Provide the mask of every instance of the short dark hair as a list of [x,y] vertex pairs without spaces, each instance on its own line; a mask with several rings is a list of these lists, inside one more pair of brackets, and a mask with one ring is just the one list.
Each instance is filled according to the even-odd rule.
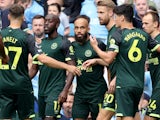
[[51,14],[47,14],[45,17],[45,20],[48,15],[49,17],[50,15],[51,19],[53,19],[58,23],[60,23],[60,19],[58,15]]
[[16,18],[20,17],[24,15],[24,9],[21,5],[15,4],[14,4],[10,7],[9,12],[9,13],[12,17]]
[[79,15],[75,18],[74,22],[78,19],[82,18],[87,20],[89,24],[90,22],[90,18],[86,15]]
[[115,14],[119,15],[123,15],[125,17],[126,21],[131,22],[133,21],[133,14],[134,16],[133,6],[130,4],[123,4],[119,6],[116,6],[113,11]]
[[61,6],[57,3],[51,3],[53,4],[48,5],[48,9],[50,6],[54,6],[57,7],[57,8],[60,14],[61,10]]

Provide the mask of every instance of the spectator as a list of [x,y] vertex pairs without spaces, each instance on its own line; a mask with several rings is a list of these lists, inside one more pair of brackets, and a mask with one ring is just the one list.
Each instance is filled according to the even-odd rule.
[[67,15],[68,17],[69,15],[69,22],[72,23],[73,23],[76,17],[80,14],[81,8],[81,3],[85,1],[83,0],[64,0],[64,10],[63,10]]
[[48,5],[50,5],[54,3],[56,3],[60,5],[62,8],[64,1],[65,0],[47,0],[45,1],[45,5],[46,15],[48,12]]
[[137,28],[141,28],[142,30],[142,19],[146,12],[147,12],[148,8],[149,4],[148,6],[148,1],[146,0],[134,0],[135,12],[134,18],[133,21],[133,26]]
[[44,29],[45,20],[44,16],[40,15],[37,15],[33,17],[32,22],[32,26],[33,34],[37,43],[40,44],[42,40],[45,36]]
[[61,12],[61,6],[57,3],[53,3],[49,5],[48,6],[48,14],[51,14],[58,15],[60,19],[60,24],[58,28],[58,33],[63,36],[68,36],[70,32],[69,24],[69,20],[65,13],[63,12]]
[[30,2],[30,0],[15,0],[15,4],[18,4],[24,7],[25,10],[28,6]]
[[[37,15],[33,17],[32,22],[32,30],[29,30],[27,32],[29,31],[29,34],[30,32],[33,36],[34,34],[35,42],[39,44],[40,44],[42,40],[45,36],[44,29],[44,25],[45,19],[44,21],[44,16],[40,15]],[[29,70],[31,68],[32,64],[32,59],[31,55],[29,55],[28,64]],[[36,96],[38,99],[37,95]],[[38,91],[37,89],[36,91]]]
[[74,94],[72,93],[68,93],[67,100],[63,103],[62,108],[62,114],[60,119],[58,120],[72,120],[72,109],[74,98]]
[[70,29],[70,36],[74,36],[74,24],[73,24],[75,19],[80,13],[82,5],[81,5],[83,1],[84,3],[84,0],[64,0],[64,6],[63,4],[64,8],[63,12],[69,17]]
[[[35,40],[36,43],[40,44],[42,40],[45,36],[44,29],[44,24],[45,20],[44,16],[40,15],[37,15],[33,17],[32,23],[32,27],[33,33]],[[39,71],[33,79],[32,78],[32,83],[34,91],[34,95],[38,101],[38,83]],[[30,54],[29,58],[28,63],[29,61],[29,68],[31,68],[32,64],[32,58]]]
[[0,6],[1,10],[9,9],[14,3],[14,0],[0,0]]
[[32,20],[35,15],[40,15],[44,16],[44,11],[43,7],[38,4],[35,0],[30,0],[28,7],[25,9],[25,15],[24,13],[25,19],[25,20],[29,29],[31,30],[32,28]]
[[[10,22],[8,19],[9,9],[14,3],[16,1],[12,0],[0,0],[0,30],[9,26]],[[27,25],[25,21],[24,21],[21,28],[24,29],[28,28],[27,27]]]

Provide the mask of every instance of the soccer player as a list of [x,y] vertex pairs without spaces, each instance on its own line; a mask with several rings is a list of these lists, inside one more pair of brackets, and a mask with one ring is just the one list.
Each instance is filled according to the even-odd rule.
[[[115,98],[114,94],[115,90],[116,72],[115,62],[114,62],[108,66],[108,75],[109,83],[108,90],[105,95],[104,98],[102,109],[100,111],[98,115],[97,120],[110,120],[111,118],[115,113]],[[107,48],[109,47],[111,35],[115,32],[117,28],[115,27],[113,10],[116,5],[115,4],[112,0],[107,0],[109,1],[99,1],[97,5],[97,7],[98,17],[101,25],[105,25],[108,31],[108,35]]]
[[66,69],[75,74],[79,72],[80,72],[75,66],[71,66],[66,64],[67,63],[60,62],[47,56],[43,54],[42,53],[40,48],[36,48],[35,45],[35,41],[33,38],[33,36],[26,33],[20,29],[22,23],[24,19],[24,9],[22,6],[15,4],[9,10],[9,15],[10,25],[8,28],[1,30],[2,40],[4,44],[6,53],[9,57],[9,61],[7,64],[3,64],[1,60],[0,61],[0,77],[1,75],[0,82],[0,109],[1,107],[0,114],[0,119],[6,119],[11,120],[13,115],[17,110],[20,119],[23,120],[29,120],[33,118],[34,116],[33,108],[34,104],[34,99],[32,86],[31,81],[29,77],[28,70],[28,55],[29,53],[36,58],[41,62],[50,66],[51,67]]
[[[152,80],[153,90],[151,97],[151,100],[150,98],[149,103],[147,111],[145,118],[145,120],[158,120],[160,117],[160,93],[159,95],[160,89],[160,59],[159,52],[158,54],[155,50],[153,53],[151,50],[148,56],[149,64],[149,68]],[[143,29],[149,34],[150,34],[152,38],[156,40],[160,43],[160,33],[158,29],[159,25],[159,18],[158,13],[157,11],[149,10],[144,16],[142,20],[143,25]]]
[[[61,69],[52,68],[45,65],[39,65],[40,74],[39,75],[39,90],[38,94],[39,112],[39,116],[43,119],[52,120],[56,120],[59,114],[60,114],[61,104],[66,100],[67,96],[67,92],[69,88],[67,90],[65,87],[64,89],[65,81],[72,80],[73,80],[73,74],[69,72],[66,77],[66,71]],[[51,57],[62,62],[66,62],[71,65],[75,65],[74,58],[74,52],[70,42],[69,41],[58,34],[57,29],[59,25],[60,21],[59,17],[57,15],[49,14],[45,16],[45,28],[44,26],[45,32],[45,33],[49,36],[43,39],[41,44],[42,50],[46,55]],[[63,90],[63,94],[60,94],[62,91]],[[58,100],[59,94],[60,96],[60,98]]]
[[[99,49],[97,45],[97,42],[95,38],[90,37],[90,41],[93,48],[102,59],[109,64],[116,58],[116,64],[117,68],[116,73],[116,105],[116,112],[117,120],[133,120],[133,118],[138,110],[138,104],[141,97],[143,91],[144,79],[144,65],[146,60],[146,56],[147,48],[151,49],[152,51],[156,50],[160,53],[160,45],[155,40],[151,39],[149,35],[145,32],[139,29],[133,27],[132,21],[133,19],[133,9],[131,5],[124,4],[114,8],[116,26],[120,28],[119,30],[118,30],[112,35],[110,44],[109,48],[107,52],[104,52]],[[138,67],[138,71],[137,73],[137,69]]]
[[[108,90],[105,94],[105,97],[104,97],[102,109],[100,109],[100,111],[98,115],[97,120],[110,120],[111,118],[115,113],[115,98],[114,94],[115,90],[116,72],[115,62],[114,62],[108,66],[108,72],[109,86]],[[97,3],[97,7],[98,17],[101,25],[105,25],[108,31],[108,39],[107,48],[109,47],[111,35],[115,32],[117,28],[115,27],[114,18],[113,10],[116,5],[115,4],[112,0],[107,0],[109,1],[100,1]],[[90,62],[90,66],[91,65],[96,63],[92,63],[95,62],[95,61],[91,59],[86,61],[83,63],[84,67],[86,63],[88,66]]]
[[[90,44],[89,35],[89,22],[90,20],[88,16],[84,15],[80,15],[75,19],[74,23],[75,29],[74,27],[75,35],[75,40],[72,44],[74,48],[75,54],[75,59],[77,67],[79,67],[81,70],[82,74],[81,76],[77,76],[77,86],[75,94],[73,106],[72,111],[72,115],[74,120],[86,120],[90,112],[91,114],[92,120],[96,120],[99,110],[102,104],[104,95],[106,90],[107,90],[107,86],[103,76],[104,65],[106,65],[104,61],[102,61],[103,60],[99,58],[93,49]],[[96,58],[97,61],[101,61],[101,64],[97,64],[93,66],[87,68],[83,68],[82,63],[83,65],[83,62],[89,59],[94,59],[92,58]],[[99,40],[99,44],[98,44],[101,50],[105,51],[106,49],[106,47],[104,43],[100,41]]]

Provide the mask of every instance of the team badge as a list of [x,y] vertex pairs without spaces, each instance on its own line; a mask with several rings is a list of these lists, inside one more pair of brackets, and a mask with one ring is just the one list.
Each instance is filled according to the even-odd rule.
[[56,44],[58,43],[54,43],[51,45],[51,49],[56,49],[58,45]]
[[115,39],[112,38],[109,42],[111,43],[109,44],[115,44]]
[[92,51],[90,50],[86,50],[85,52],[85,56],[88,57],[90,57],[92,55]]

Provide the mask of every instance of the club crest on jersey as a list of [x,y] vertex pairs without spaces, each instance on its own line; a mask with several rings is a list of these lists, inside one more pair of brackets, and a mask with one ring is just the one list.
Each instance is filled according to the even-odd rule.
[[86,50],[85,52],[85,56],[88,57],[90,57],[92,55],[92,51],[90,50]]
[[112,38],[109,42],[111,43],[109,44],[115,44],[115,39]]
[[56,49],[58,45],[56,44],[58,43],[54,43],[51,45],[51,49]]

